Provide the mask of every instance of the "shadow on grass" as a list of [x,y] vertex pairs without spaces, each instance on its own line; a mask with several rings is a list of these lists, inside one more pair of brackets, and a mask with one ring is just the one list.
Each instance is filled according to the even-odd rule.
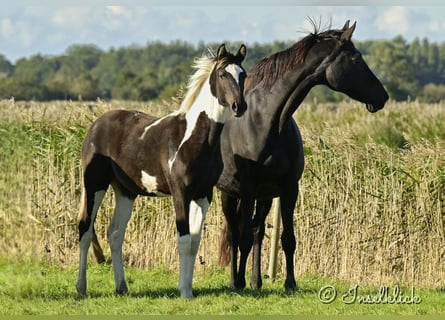
[[[234,289],[227,287],[222,287],[194,288],[193,291],[195,298],[198,298],[210,296],[214,297],[227,296],[245,297],[262,298],[267,298],[271,296],[277,296],[283,298],[293,298],[306,295],[316,294],[317,290],[310,288],[299,289],[295,291],[290,291],[275,289],[267,289],[255,290],[248,288],[242,290],[238,289]],[[158,299],[166,299],[164,298],[176,299],[181,298],[178,288],[173,287],[166,287],[164,288],[133,290],[124,295],[120,295],[113,293],[108,293],[93,291],[87,294],[86,299],[91,298],[95,299],[98,298],[120,297]]]

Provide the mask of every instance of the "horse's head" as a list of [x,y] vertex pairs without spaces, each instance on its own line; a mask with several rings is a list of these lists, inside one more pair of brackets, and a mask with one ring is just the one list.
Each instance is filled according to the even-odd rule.
[[244,97],[244,82],[247,74],[241,64],[246,55],[246,47],[241,45],[236,55],[229,53],[226,49],[224,43],[218,47],[215,66],[210,76],[210,86],[212,95],[217,98],[220,105],[231,108],[235,116],[240,117],[247,109],[247,104]]
[[352,35],[356,26],[355,22],[350,28],[348,20],[343,28],[330,33],[330,37],[323,37],[326,41],[321,41],[316,45],[314,45],[314,49],[317,50],[325,46],[330,47],[330,53],[323,61],[320,65],[325,73],[326,84],[334,90],[342,92],[354,99],[366,104],[368,112],[375,112],[383,108],[389,97],[383,86],[367,65],[361,54],[355,47],[351,40]]

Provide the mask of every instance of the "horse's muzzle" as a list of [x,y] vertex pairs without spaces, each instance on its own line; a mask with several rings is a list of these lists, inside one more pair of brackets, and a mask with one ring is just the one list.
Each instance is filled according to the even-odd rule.
[[382,99],[382,101],[378,103],[366,103],[366,107],[369,112],[374,113],[383,108],[386,102],[388,101],[389,97],[389,96],[385,90]]

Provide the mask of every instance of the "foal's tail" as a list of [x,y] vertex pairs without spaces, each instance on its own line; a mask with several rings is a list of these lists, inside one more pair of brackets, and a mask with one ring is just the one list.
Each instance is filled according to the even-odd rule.
[[222,266],[226,266],[230,263],[231,259],[230,244],[232,240],[231,238],[231,234],[228,229],[228,225],[226,220],[223,228],[221,232],[220,248],[219,255],[219,264]]
[[[102,264],[108,262],[105,257],[102,249],[98,241],[97,236],[93,227],[93,235],[92,242],[94,255],[96,259],[97,263]],[[81,202],[77,220],[78,224],[82,221],[86,219],[86,207],[87,205],[86,192],[84,187],[82,187]]]

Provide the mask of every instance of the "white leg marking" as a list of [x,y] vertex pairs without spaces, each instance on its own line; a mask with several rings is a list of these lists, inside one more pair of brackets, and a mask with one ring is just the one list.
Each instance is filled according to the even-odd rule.
[[210,204],[206,197],[190,203],[189,216],[189,223],[190,235],[185,235],[178,238],[178,249],[180,257],[180,277],[178,287],[183,298],[193,298],[192,287],[193,275],[195,262],[200,243],[203,224],[205,220],[206,214]]
[[180,260],[180,272],[178,288],[180,291],[181,297],[186,298],[193,298],[192,287],[192,280],[189,276],[190,270],[190,266],[191,238],[190,234],[178,237],[178,248]]
[[124,239],[126,227],[131,216],[134,200],[128,198],[121,193],[118,188],[114,188],[116,201],[116,204],[111,223],[108,230],[108,235],[112,257],[112,261],[116,287],[116,291],[119,293],[126,293],[128,289],[125,279],[122,256],[122,246]]
[[[96,217],[98,210],[103,199],[106,191],[102,190],[98,191],[94,194],[94,202],[91,214],[91,223],[88,230],[82,237],[79,242],[80,250],[79,271],[76,286],[79,295],[84,296],[86,295],[87,281],[86,277],[87,267],[87,262],[88,252],[91,242],[93,235],[93,223]],[[81,201],[85,201],[86,193],[83,191],[83,196]]]

